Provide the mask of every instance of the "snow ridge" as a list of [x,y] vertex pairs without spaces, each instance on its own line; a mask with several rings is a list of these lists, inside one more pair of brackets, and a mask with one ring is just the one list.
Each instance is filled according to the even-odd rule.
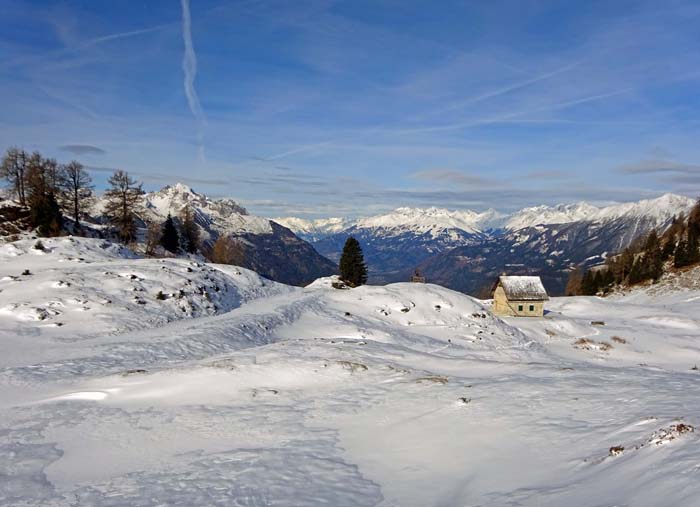
[[604,223],[620,219],[650,221],[656,227],[661,227],[670,221],[674,216],[687,211],[694,205],[695,201],[689,197],[668,193],[657,198],[600,207],[584,202],[551,206],[543,205],[525,208],[510,214],[505,214],[493,209],[480,212],[469,210],[453,210],[435,207],[423,208],[401,207],[389,213],[361,218],[353,221],[340,218],[334,218],[310,220],[294,217],[276,218],[275,221],[301,234],[312,236],[330,235],[350,229],[383,230],[389,235],[394,235],[398,232],[412,232],[418,234],[429,234],[435,237],[443,235],[450,230],[458,230],[470,234],[478,234],[493,230],[502,229],[513,231],[540,225],[563,224],[577,222],[587,222]]

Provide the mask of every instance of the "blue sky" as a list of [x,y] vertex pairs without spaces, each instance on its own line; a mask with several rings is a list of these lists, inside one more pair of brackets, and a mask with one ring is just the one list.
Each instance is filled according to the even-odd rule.
[[190,6],[179,1],[80,0],[66,1],[0,0],[0,150],[15,144],[66,161],[75,158],[91,168],[99,185],[115,167],[128,170],[151,190],[179,180],[208,195],[236,197],[254,213],[270,216],[327,216],[369,214],[405,205],[510,210],[528,205],[586,200],[593,202],[626,201],[673,191],[695,197],[700,193],[700,3],[696,1],[643,2],[611,1],[349,1],[191,0]]

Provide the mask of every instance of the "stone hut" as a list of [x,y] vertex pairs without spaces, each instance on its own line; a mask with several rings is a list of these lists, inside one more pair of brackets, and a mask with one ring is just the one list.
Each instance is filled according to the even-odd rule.
[[493,295],[493,305],[492,310],[494,314],[502,316],[535,317],[542,317],[544,313],[544,304],[549,298],[539,276],[511,276],[501,275],[497,283]]

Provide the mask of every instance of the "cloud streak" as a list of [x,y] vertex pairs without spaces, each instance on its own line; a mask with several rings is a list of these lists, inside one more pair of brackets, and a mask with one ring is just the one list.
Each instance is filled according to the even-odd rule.
[[65,145],[59,146],[59,150],[71,153],[78,156],[83,155],[102,155],[106,154],[106,151],[98,147],[90,145],[78,144],[71,144],[69,145]]
[[181,0],[182,12],[182,26],[184,46],[184,52],[182,65],[184,76],[184,90],[190,110],[197,123],[197,137],[198,153],[200,161],[204,162],[205,158],[204,145],[204,129],[206,122],[205,118],[194,83],[197,71],[197,60],[192,38],[191,27],[191,20],[189,0]]

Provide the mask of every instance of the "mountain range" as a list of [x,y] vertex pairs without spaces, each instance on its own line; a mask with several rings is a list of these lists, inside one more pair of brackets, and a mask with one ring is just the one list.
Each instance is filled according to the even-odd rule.
[[571,267],[577,265],[586,267],[600,263],[609,255],[620,250],[651,231],[665,229],[675,216],[688,211],[694,203],[694,199],[674,194],[666,194],[658,198],[600,207],[584,202],[551,206],[530,207],[508,214],[491,209],[481,212],[469,210],[453,211],[441,208],[399,208],[386,214],[352,220],[337,218],[308,220],[292,217],[273,219],[278,223],[285,225],[312,244],[322,254],[333,260],[338,260],[345,239],[351,235],[360,240],[368,264],[371,283],[384,283],[406,280],[416,268],[430,281],[471,294],[483,294],[498,274],[505,272],[512,274],[539,274],[552,294],[562,294]]
[[143,197],[142,210],[140,214],[143,221],[162,222],[170,214],[177,219],[188,205],[192,209],[195,221],[200,227],[202,245],[204,249],[210,248],[219,237],[226,236],[239,240],[244,246],[245,251],[244,260],[241,267],[253,270],[269,279],[291,285],[304,285],[320,277],[327,276],[335,273],[337,268],[336,264],[318,253],[308,242],[300,238],[289,229],[266,218],[252,215],[242,206],[232,199],[224,198],[214,199],[196,192],[186,185],[178,183],[163,188],[159,191],[146,193]]

